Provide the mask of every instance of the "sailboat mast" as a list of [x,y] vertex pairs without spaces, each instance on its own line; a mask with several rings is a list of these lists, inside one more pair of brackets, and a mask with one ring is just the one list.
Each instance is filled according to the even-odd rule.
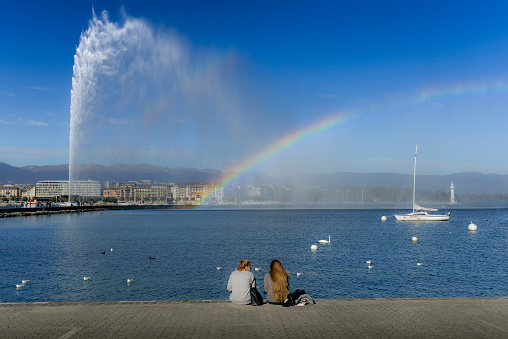
[[413,188],[413,212],[414,214],[415,197],[416,178],[416,166],[417,152],[417,148],[418,146],[416,144],[415,155],[414,171]]

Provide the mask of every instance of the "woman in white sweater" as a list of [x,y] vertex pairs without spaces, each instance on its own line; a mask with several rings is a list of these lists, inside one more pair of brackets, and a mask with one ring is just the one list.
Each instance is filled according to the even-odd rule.
[[240,260],[237,269],[230,275],[227,286],[227,290],[231,292],[230,297],[231,302],[235,304],[242,305],[246,305],[251,304],[250,287],[252,285],[255,287],[254,275],[251,272],[251,262],[248,260]]

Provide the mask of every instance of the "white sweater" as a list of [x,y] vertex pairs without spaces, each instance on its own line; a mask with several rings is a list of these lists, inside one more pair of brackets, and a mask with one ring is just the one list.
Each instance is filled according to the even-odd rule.
[[250,287],[254,280],[254,277],[252,273],[248,271],[240,271],[236,270],[232,272],[229,278],[227,286],[227,291],[231,292],[230,299],[232,303],[242,305],[246,305],[251,303]]

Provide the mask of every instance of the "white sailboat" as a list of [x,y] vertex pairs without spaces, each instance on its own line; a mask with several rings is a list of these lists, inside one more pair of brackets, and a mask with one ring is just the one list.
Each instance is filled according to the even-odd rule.
[[448,221],[450,218],[450,213],[442,214],[432,214],[427,212],[432,211],[438,211],[438,209],[428,208],[422,207],[415,203],[416,181],[416,165],[417,149],[416,145],[415,156],[414,172],[413,189],[413,210],[411,213],[401,214],[395,214],[396,220],[401,221]]

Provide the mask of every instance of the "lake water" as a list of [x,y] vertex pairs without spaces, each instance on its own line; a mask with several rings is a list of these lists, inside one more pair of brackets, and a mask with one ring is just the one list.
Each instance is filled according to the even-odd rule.
[[[508,257],[508,209],[466,209],[450,210],[453,216],[449,222],[412,223],[394,221],[393,210],[324,210],[314,209],[284,210],[138,210],[94,212],[0,219],[0,302],[83,301],[228,299],[227,279],[241,258],[251,260],[254,274],[262,291],[263,279],[272,259],[279,259],[291,273],[290,289],[302,288],[315,298],[461,297],[492,296],[508,296],[508,271],[505,267]],[[331,244],[320,244],[317,252],[310,251],[310,246],[319,239],[326,239],[331,234]],[[467,226],[472,220],[478,227],[478,232],[469,232]],[[31,280],[23,288],[15,288],[24,279]],[[366,260],[373,260],[373,268],[367,268]],[[381,222],[382,215],[389,216],[388,221]],[[415,243],[411,239],[415,234],[419,240]],[[135,280],[127,285],[127,279]]]

